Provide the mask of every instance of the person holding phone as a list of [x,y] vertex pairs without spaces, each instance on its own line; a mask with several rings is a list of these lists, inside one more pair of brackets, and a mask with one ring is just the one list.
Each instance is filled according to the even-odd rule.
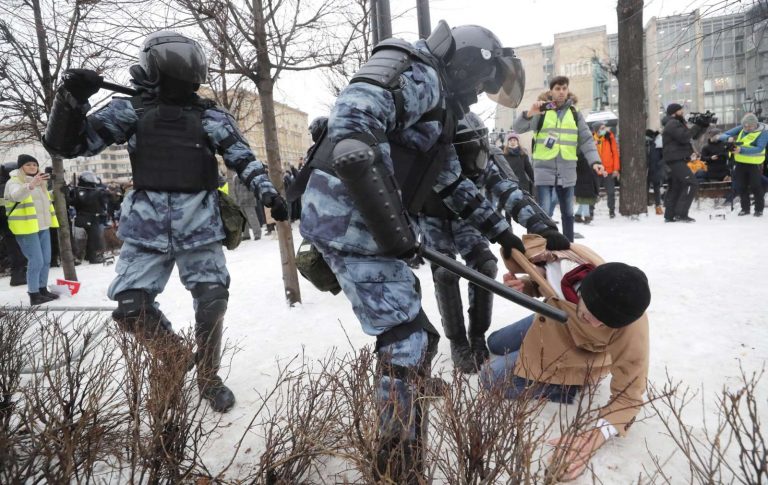
[[47,283],[51,257],[51,242],[49,229],[59,227],[50,195],[47,189],[47,182],[51,175],[39,171],[39,163],[34,157],[22,153],[17,160],[18,169],[12,172],[5,188],[4,196],[9,228],[14,235],[22,252],[27,260],[27,282],[30,305],[37,305],[57,299],[59,297],[48,290]]

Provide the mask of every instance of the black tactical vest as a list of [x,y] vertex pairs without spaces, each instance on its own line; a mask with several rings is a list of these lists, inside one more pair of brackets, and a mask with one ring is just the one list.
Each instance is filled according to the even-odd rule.
[[214,106],[212,101],[200,99],[192,105],[184,106],[164,104],[155,97],[137,96],[130,99],[139,118],[135,134],[136,138],[136,146],[134,152],[130,154],[134,189],[159,191],[192,193],[217,189],[218,169],[214,153],[202,124],[202,114],[207,109]]
[[[461,111],[443,92],[436,108],[422,116],[417,122],[441,121],[442,131],[434,146],[426,151],[421,151],[399,144],[395,140],[388,139],[396,179],[401,190],[404,207],[413,214],[419,213],[432,190],[437,177],[442,169],[454,136],[457,116]],[[376,46],[368,62],[353,76],[350,83],[365,82],[379,86],[392,92],[396,110],[396,119],[401,119],[404,108],[404,101],[399,82],[400,75],[408,69],[414,60],[424,63],[435,69],[445,87],[444,77],[438,61],[427,56],[409,43],[398,39],[387,39]],[[310,170],[317,169],[333,173],[331,156],[334,146],[324,132],[312,152],[308,154],[306,167],[299,176],[294,194],[288,195],[298,199],[306,186]],[[382,141],[386,140],[386,134],[374,132],[373,136]]]

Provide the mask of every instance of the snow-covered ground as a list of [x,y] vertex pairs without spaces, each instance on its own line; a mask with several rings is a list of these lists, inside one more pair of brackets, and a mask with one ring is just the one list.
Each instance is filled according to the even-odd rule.
[[[748,373],[763,368],[768,357],[768,284],[768,261],[765,250],[768,233],[768,218],[737,217],[735,212],[712,209],[712,200],[702,200],[699,209],[694,205],[695,224],[664,224],[662,217],[653,214],[634,222],[620,216],[610,221],[601,204],[595,221],[589,226],[577,224],[576,231],[586,237],[577,241],[586,244],[610,261],[621,261],[641,267],[647,274],[653,291],[649,315],[651,326],[651,382],[663,383],[667,374],[701,391],[707,400],[707,414],[714,409],[714,401],[723,386],[738,384],[739,361]],[[302,279],[302,304],[290,309],[284,302],[278,245],[275,237],[266,237],[259,241],[245,241],[235,252],[225,252],[232,279],[225,337],[242,349],[234,354],[227,382],[239,399],[234,409],[226,415],[224,432],[209,452],[210,464],[231,455],[232,447],[253,414],[259,392],[268,389],[276,376],[276,360],[286,362],[301,352],[311,359],[322,358],[334,345],[342,351],[349,349],[348,337],[357,348],[372,343],[372,339],[363,334],[344,296],[320,292]],[[663,459],[675,449],[655,416],[651,416],[635,425],[627,438],[611,440],[594,458],[594,471],[602,483],[635,483],[645,467],[652,467],[646,446]],[[104,294],[114,275],[114,266],[84,265],[77,268],[82,287],[78,295],[60,300],[57,305],[113,305]],[[174,275],[158,302],[177,329],[192,325],[194,319],[190,295]],[[526,316],[529,312],[497,297],[491,331]],[[429,267],[417,270],[424,292],[424,309],[439,328],[439,319]],[[0,279],[0,304],[28,303],[25,287],[9,288],[7,278]],[[682,478],[688,468],[677,454],[666,466],[673,483]],[[450,372],[451,365],[447,340],[440,342],[441,357],[436,364],[437,371]],[[692,405],[686,417],[698,432],[704,415],[700,405]],[[761,410],[764,419],[768,414],[768,377],[762,381]],[[50,282],[62,276],[61,268],[52,268]],[[254,453],[237,458],[244,465],[254,458]],[[585,475],[573,483],[593,483],[591,478]],[[601,397],[607,398],[607,383],[602,384]],[[301,240],[296,227],[294,233],[296,247]]]

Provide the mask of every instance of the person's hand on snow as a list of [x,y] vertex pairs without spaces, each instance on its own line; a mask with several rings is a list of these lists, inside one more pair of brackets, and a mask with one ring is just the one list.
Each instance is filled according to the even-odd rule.
[[560,437],[546,442],[555,448],[549,462],[549,470],[556,480],[563,481],[570,481],[581,475],[586,469],[592,457],[599,448],[605,443],[606,439],[599,427],[580,434],[566,433]]

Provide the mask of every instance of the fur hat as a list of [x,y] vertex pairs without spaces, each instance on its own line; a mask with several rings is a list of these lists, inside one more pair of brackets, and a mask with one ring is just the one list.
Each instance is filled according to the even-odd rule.
[[623,263],[611,262],[597,266],[581,283],[581,296],[587,309],[590,313],[607,326],[613,328],[621,328],[639,319],[649,306],[651,298],[647,277],[640,269]]

